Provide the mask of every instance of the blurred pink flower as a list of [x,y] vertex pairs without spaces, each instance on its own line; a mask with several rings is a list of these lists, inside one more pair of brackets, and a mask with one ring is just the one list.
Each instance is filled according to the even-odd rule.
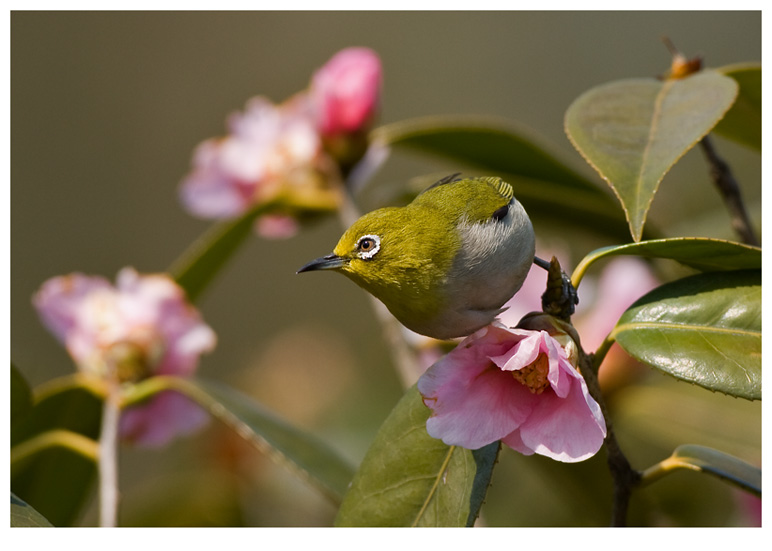
[[353,47],[344,49],[335,54],[326,64],[316,71],[313,76],[309,94],[314,109],[319,130],[325,136],[356,133],[368,130],[375,117],[379,105],[382,71],[380,59],[374,51],[361,47]]
[[[119,271],[115,287],[102,277],[76,273],[47,280],[32,300],[44,324],[67,349],[81,372],[101,378],[133,382],[155,375],[191,376],[196,369],[200,355],[213,349],[216,343],[216,334],[202,320],[197,310],[186,302],[184,291],[166,275],[140,275],[130,267]],[[121,418],[121,436],[146,445],[162,445],[178,433],[189,433],[203,424],[209,418],[200,408],[183,396],[164,391],[150,401],[126,411]]]
[[457,445],[470,449],[476,449],[498,440],[525,455],[536,453],[564,462],[582,461],[594,455],[602,445],[606,432],[604,420],[599,406],[589,394],[586,384],[570,360],[575,361],[573,354],[545,331],[510,329],[495,322],[465,339],[452,351],[427,370],[418,381],[418,388],[432,413],[427,423],[427,433],[449,445]]
[[621,316],[636,300],[660,284],[648,264],[642,259],[631,256],[623,256],[611,260],[602,270],[597,278],[588,278],[579,288],[590,292],[585,293],[587,304],[585,308],[578,308],[574,324],[581,335],[582,343],[588,351],[594,350],[599,346],[612,330]]
[[200,217],[218,219],[235,217],[243,214],[256,204],[281,199],[285,210],[308,208],[331,209],[337,207],[339,196],[334,184],[338,177],[334,163],[324,152],[320,136],[317,132],[307,96],[300,94],[281,105],[275,105],[265,98],[257,97],[249,101],[244,112],[231,115],[228,122],[230,133],[225,137],[206,140],[195,149],[193,160],[193,169],[181,184],[181,201],[191,213]]

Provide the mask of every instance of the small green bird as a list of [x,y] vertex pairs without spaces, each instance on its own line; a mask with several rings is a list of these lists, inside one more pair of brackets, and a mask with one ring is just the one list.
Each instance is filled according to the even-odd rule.
[[425,190],[406,206],[381,208],[362,216],[343,234],[332,254],[314,260],[299,269],[297,273],[330,269],[337,270],[380,300],[401,323],[416,332],[439,340],[465,336],[488,324],[503,310],[502,306],[520,289],[534,261],[535,237],[530,220],[522,206],[514,197],[512,186],[496,177],[460,178],[455,174],[439,181]]

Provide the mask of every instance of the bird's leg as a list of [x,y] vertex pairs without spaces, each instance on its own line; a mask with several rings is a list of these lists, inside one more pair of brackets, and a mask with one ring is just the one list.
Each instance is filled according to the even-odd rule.
[[549,262],[534,256],[534,264],[548,271],[547,288],[542,296],[542,308],[544,312],[566,321],[569,321],[575,310],[578,299],[577,293],[571,282],[570,277],[563,272],[556,257],[553,256],[550,262]]

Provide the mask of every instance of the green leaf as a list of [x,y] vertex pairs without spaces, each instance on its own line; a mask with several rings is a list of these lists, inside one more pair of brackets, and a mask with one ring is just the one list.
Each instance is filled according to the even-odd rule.
[[[212,381],[163,376],[149,379],[135,387],[134,392],[144,399],[162,390],[175,390],[191,398],[260,450],[276,461],[284,465],[304,479],[315,485],[335,502],[340,502],[354,473],[353,467],[323,442],[315,437],[298,429],[280,418],[249,397],[225,385]],[[130,396],[126,396],[130,402],[134,399]]]
[[29,386],[23,376],[13,364],[11,366],[11,430],[14,431],[15,426],[19,424],[32,410],[33,406],[32,399],[32,394]]
[[[52,445],[49,449],[37,453],[12,469],[11,488],[13,492],[22,497],[56,526],[70,526],[77,519],[91,492],[96,473],[95,460],[62,445]],[[60,434],[75,433],[93,440],[98,438],[101,415],[101,401],[87,388],[76,384],[59,388],[38,399],[31,412],[22,421],[12,435],[12,445],[20,445],[46,433]],[[56,444],[56,439],[51,439],[52,443]]]
[[737,99],[732,107],[715,127],[714,132],[722,136],[755,149],[760,152],[761,148],[762,125],[761,120],[761,65],[756,63],[740,63],[719,68],[716,70],[735,80],[739,86],[739,91]]
[[189,300],[195,301],[206,287],[232,256],[250,233],[256,218],[273,208],[271,202],[257,205],[240,217],[235,219],[217,223],[190,245],[167,271],[186,292]]
[[662,178],[679,159],[711,130],[730,108],[737,95],[738,86],[734,80],[715,71],[706,70],[684,79],[661,81],[650,79],[634,79],[618,81],[599,86],[584,93],[569,106],[565,118],[566,133],[576,148],[609,184],[621,202],[634,240],[640,241],[649,208]]
[[715,449],[698,445],[688,444],[679,446],[668,459],[664,460],[643,473],[643,482],[651,482],[660,478],[676,469],[687,469],[707,473],[736,485],[743,489],[761,497],[761,469],[747,463],[738,458]]
[[11,512],[10,527],[53,527],[53,525],[42,515],[32,507],[11,492]]
[[413,386],[406,393],[383,424],[365,457],[342,504],[335,522],[339,526],[471,526],[476,518],[488,487],[499,448],[498,441],[474,452],[455,446],[448,446],[427,434],[425,427],[430,411],[423,403],[417,388]]
[[761,270],[741,270],[698,274],[660,286],[637,301],[623,314],[611,335],[633,357],[679,379],[697,384],[708,389],[752,400],[761,399]]
[[584,257],[574,271],[572,278],[573,285],[577,288],[585,273],[591,264],[605,257],[621,255],[632,255],[651,258],[663,258],[675,260],[683,264],[701,271],[713,271],[747,269],[761,269],[761,249],[756,247],[720,239],[679,237],[639,242],[601,248],[593,251]]
[[441,156],[457,163],[465,163],[476,170],[502,177],[514,186],[516,195],[531,216],[546,216],[585,227],[588,215],[592,217],[594,228],[624,239],[627,234],[626,224],[612,197],[596,184],[577,172],[528,131],[497,118],[468,116],[435,116],[407,120],[378,128],[373,133],[372,139],[391,147],[409,149]]

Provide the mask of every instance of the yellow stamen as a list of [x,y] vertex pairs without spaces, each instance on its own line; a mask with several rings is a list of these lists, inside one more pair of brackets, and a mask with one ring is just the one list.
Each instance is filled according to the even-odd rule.
[[547,355],[541,353],[533,363],[519,370],[512,371],[513,378],[528,388],[531,393],[536,394],[540,394],[550,386],[547,376],[549,372],[549,361]]

